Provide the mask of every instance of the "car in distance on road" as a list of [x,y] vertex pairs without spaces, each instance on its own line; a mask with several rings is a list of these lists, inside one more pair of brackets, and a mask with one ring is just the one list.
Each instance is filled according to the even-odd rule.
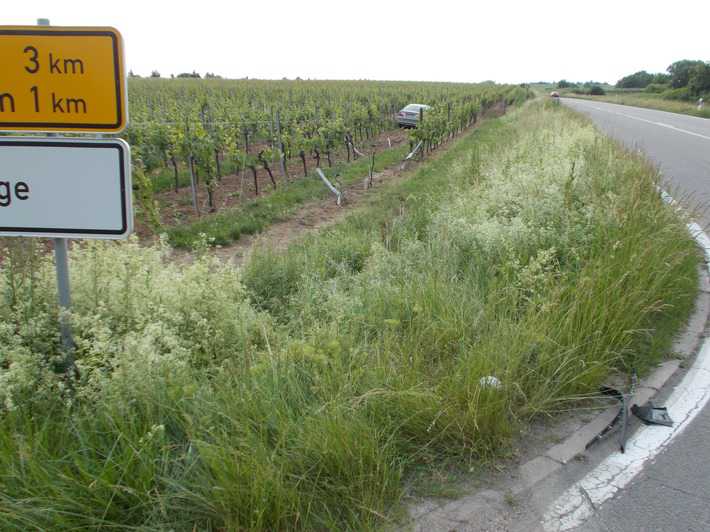
[[423,108],[424,113],[431,108],[429,105],[423,104],[409,104],[398,112],[396,116],[396,122],[401,127],[416,127],[420,117],[420,112]]

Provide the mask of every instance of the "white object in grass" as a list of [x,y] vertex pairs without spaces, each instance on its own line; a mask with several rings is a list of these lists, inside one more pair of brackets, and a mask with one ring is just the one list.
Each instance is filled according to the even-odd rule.
[[502,385],[499,379],[494,376],[487,376],[479,378],[479,383],[482,388],[488,388],[488,387],[496,389],[501,389]]

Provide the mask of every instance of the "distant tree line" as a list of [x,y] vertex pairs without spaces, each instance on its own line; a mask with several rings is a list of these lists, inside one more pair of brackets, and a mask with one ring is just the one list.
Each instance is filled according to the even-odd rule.
[[573,93],[580,94],[604,95],[605,91],[603,87],[603,83],[595,81],[579,82],[572,82],[562,79],[557,84],[557,88],[562,89],[570,89]]
[[[193,70],[192,74],[188,72],[181,73],[176,76],[171,74],[171,78],[177,77],[178,78],[192,78],[201,79],[202,77],[199,73]],[[207,72],[204,77],[204,79],[222,79],[222,76],[209,72]],[[159,78],[162,76],[158,70],[153,70],[150,75],[151,78]],[[128,76],[132,78],[140,78],[141,76],[136,74],[130,69]]]
[[650,93],[659,93],[663,98],[671,99],[690,100],[710,94],[710,62],[699,60],[690,60],[684,59],[673,63],[667,68],[666,73],[649,73],[645,71],[640,71],[621,78],[615,86],[618,88],[643,90]]

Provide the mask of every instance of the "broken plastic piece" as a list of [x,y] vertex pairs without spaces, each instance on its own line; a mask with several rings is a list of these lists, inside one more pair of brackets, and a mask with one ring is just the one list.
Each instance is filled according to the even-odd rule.
[[640,407],[637,405],[633,405],[630,411],[646,425],[661,425],[670,427],[673,426],[673,422],[668,413],[666,407],[655,407],[651,401]]
[[621,430],[619,436],[619,443],[620,451],[624,454],[627,436],[628,416],[628,405],[626,395],[614,388],[607,386],[600,386],[600,392],[604,395],[617,399],[620,403],[620,407],[619,411],[610,424],[585,446],[586,449],[609,434],[620,425]]

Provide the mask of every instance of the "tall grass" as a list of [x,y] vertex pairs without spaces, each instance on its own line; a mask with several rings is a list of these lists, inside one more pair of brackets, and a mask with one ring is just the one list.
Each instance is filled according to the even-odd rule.
[[678,213],[664,205],[656,192],[657,172],[638,156],[626,153],[569,110],[535,103],[470,133],[405,181],[390,186],[345,221],[280,253],[263,249],[239,273],[205,256],[185,268],[162,263],[162,248],[143,249],[136,245],[89,245],[73,255],[79,378],[72,382],[52,364],[58,354],[51,264],[37,264],[29,278],[18,268],[24,256],[18,252],[3,267],[0,339],[5,347],[0,360],[0,528],[10,530],[46,529],[193,530],[364,530],[377,528],[391,517],[411,472],[454,458],[464,466],[506,453],[519,428],[535,416],[556,411],[568,397],[594,392],[611,370],[642,371],[667,353],[672,335],[692,309],[699,257]]

